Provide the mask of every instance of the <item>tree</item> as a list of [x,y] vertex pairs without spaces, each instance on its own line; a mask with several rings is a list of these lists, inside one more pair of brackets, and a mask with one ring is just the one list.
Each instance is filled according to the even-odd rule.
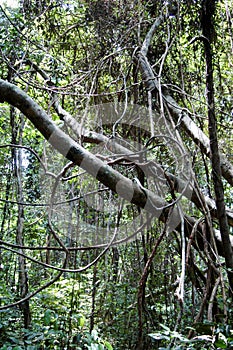
[[[170,322],[171,327],[184,327],[181,321],[188,325],[187,306],[197,297],[198,302],[193,302],[194,329],[204,319],[215,322],[217,315],[222,314],[224,319],[231,316],[227,306],[227,293],[231,296],[233,287],[232,270],[233,266],[232,253],[233,241],[230,233],[233,223],[230,194],[233,183],[233,169],[228,151],[224,153],[224,147],[230,150],[232,140],[225,138],[231,128],[230,81],[229,56],[232,40],[228,2],[224,4],[211,0],[201,1],[161,2],[125,1],[64,2],[23,4],[15,11],[1,7],[2,36],[5,40],[2,50],[2,64],[0,86],[0,102],[4,104],[6,119],[11,110],[15,118],[11,120],[12,140],[4,140],[1,149],[11,149],[17,175],[18,193],[13,192],[13,178],[3,176],[3,204],[1,243],[3,251],[15,253],[19,256],[20,270],[19,284],[22,288],[19,301],[11,301],[1,309],[26,304],[24,320],[27,328],[31,322],[28,300],[57,281],[64,274],[71,272],[78,273],[93,268],[93,286],[97,283],[98,265],[105,254],[111,249],[114,269],[114,281],[118,283],[120,244],[134,240],[138,250],[139,265],[142,270],[137,293],[138,327],[134,342],[127,347],[141,349],[150,348],[151,344],[145,335],[159,325],[151,321],[148,309],[147,290],[152,297],[165,289],[168,297],[163,302],[174,307],[175,322]],[[45,271],[46,283],[42,286],[37,283],[33,272],[31,278],[36,287],[28,294],[26,261],[59,272],[50,279]],[[91,329],[95,323],[94,313],[102,299],[93,287]],[[5,233],[17,226],[16,243],[7,241]],[[28,216],[33,229],[33,236],[23,225],[23,216]],[[167,269],[168,278],[152,271],[157,265]],[[8,174],[7,161],[2,155],[2,174]],[[38,206],[48,208],[47,212],[30,212]],[[13,222],[9,212],[17,209],[17,221]],[[35,130],[39,131],[52,147],[48,148]],[[154,280],[157,275],[160,282],[153,293]],[[173,255],[181,262],[172,267]],[[218,304],[217,293],[221,294],[223,302]],[[168,298],[169,287],[173,292],[173,298]],[[90,255],[87,262],[84,254],[87,249]],[[155,303],[155,312],[159,313],[159,303]],[[160,312],[161,318],[168,320],[164,313]],[[8,44],[7,35],[13,39]],[[27,177],[29,185],[23,185]],[[84,261],[84,267],[76,267]],[[16,161],[17,150],[21,150]],[[180,277],[175,280],[174,272]],[[203,92],[206,88],[206,99]]]

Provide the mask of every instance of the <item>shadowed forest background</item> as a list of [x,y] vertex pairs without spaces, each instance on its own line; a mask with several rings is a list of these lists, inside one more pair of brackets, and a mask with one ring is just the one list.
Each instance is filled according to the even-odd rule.
[[[77,349],[103,350],[196,349],[233,349],[233,343],[233,227],[233,203],[232,199],[233,173],[233,91],[232,56],[233,52],[232,1],[198,0],[163,1],[123,0],[80,1],[76,0],[21,0],[12,7],[1,1],[0,10],[0,278],[0,349],[10,350]],[[178,224],[171,226],[175,213],[179,216]],[[169,131],[167,137],[161,136],[165,129]]]

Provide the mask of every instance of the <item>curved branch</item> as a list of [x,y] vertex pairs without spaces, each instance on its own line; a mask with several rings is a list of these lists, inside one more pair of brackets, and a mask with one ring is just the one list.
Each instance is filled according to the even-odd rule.
[[[110,139],[104,135],[91,130],[87,130],[76,121],[74,117],[63,108],[59,102],[59,99],[55,91],[51,90],[53,98],[53,106],[59,118],[67,124],[75,134],[77,138],[81,138],[83,142],[95,143],[96,144],[104,143],[108,148],[113,148],[117,154],[122,154],[127,155],[128,159],[134,158],[130,150],[126,148],[115,140]],[[164,17],[161,14],[155,21],[147,35],[143,43],[138,57],[142,70],[147,70],[147,67],[151,68],[145,56],[147,53],[150,42],[155,31],[159,26]],[[166,175],[172,183],[176,192],[183,192],[186,185],[183,180],[170,173],[166,172]],[[48,86],[52,86],[51,79],[44,70],[43,70],[36,64],[29,60],[24,61],[38,72],[45,81]],[[215,202],[206,196],[204,199],[208,206],[213,218],[217,218],[217,211]],[[196,205],[198,209],[202,210],[202,204],[197,190],[195,187],[192,191],[191,201]],[[208,149],[208,137],[199,134],[199,130],[193,121],[189,128],[198,136],[196,138],[198,143],[199,137],[202,137],[203,141]],[[227,216],[229,225],[233,227],[233,212],[227,207]],[[153,75],[152,86],[155,83],[152,68],[151,71],[146,73]],[[133,160],[136,162],[137,158]]]
[[[162,97],[164,101],[167,105],[172,116],[178,125],[179,124],[192,139],[203,151],[210,158],[210,140],[198,126],[194,122],[190,117],[187,112],[187,110],[179,106],[178,104],[169,93],[167,89],[162,90]],[[151,91],[155,89],[155,90],[159,90],[159,84],[158,79],[155,75],[151,66],[146,56],[150,42],[149,41],[161,22],[161,18],[160,20],[156,20],[151,29],[148,33],[140,51],[138,52],[137,57],[142,76],[143,81],[147,90]],[[222,175],[228,182],[233,187],[233,166],[227,159],[224,155],[220,153],[220,163]]]
[[22,90],[10,83],[0,79],[0,102],[7,102],[20,110],[33,124],[57,151],[75,164],[79,166],[110,189],[121,196],[123,198],[157,216],[162,212],[161,208],[165,207],[167,203],[150,191],[146,189],[142,190],[138,185],[109,166],[75,142],[72,138],[67,135],[53,122],[42,108]]
[[[57,126],[40,106],[24,92],[13,84],[0,79],[0,102],[6,102],[18,108],[33,124],[50,143],[52,146],[68,159],[85,170],[91,175],[121,197],[134,204],[150,213],[165,223],[170,209],[167,202],[156,195],[151,191],[141,187],[136,182],[132,181],[115,170],[79,145],[71,138],[62,131]],[[191,233],[194,225],[195,225],[196,219],[186,216],[184,217],[185,225],[185,233],[188,238]],[[196,239],[200,248],[203,244],[202,226],[198,225],[196,233]],[[215,231],[216,244],[220,255],[222,255],[223,247],[218,231]],[[178,230],[182,229],[178,226]],[[233,247],[233,241],[231,243]]]
[[[63,271],[60,271],[54,278],[47,283],[46,283],[35,291],[30,294],[29,294],[25,297],[16,302],[2,306],[0,306],[0,310],[6,310],[6,309],[14,307],[19,305],[25,302],[33,297],[42,291],[46,289],[53,284],[60,278],[63,273]],[[67,261],[67,255],[66,257],[63,265],[65,268]]]

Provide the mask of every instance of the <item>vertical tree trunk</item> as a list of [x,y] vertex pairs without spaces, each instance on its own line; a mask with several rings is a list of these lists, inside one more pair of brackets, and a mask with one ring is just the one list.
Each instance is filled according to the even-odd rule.
[[[18,245],[23,246],[24,242],[23,238],[24,220],[24,209],[22,204],[23,200],[22,170],[22,149],[13,149],[14,171],[14,175],[17,181],[17,185],[16,196],[18,204],[18,215],[16,231],[16,241]],[[26,264],[25,258],[19,254],[18,259],[18,266],[19,270],[18,279],[18,290],[20,299],[24,298],[28,293],[28,280]],[[12,143],[16,145],[17,141],[18,135],[20,140],[22,138],[23,122],[23,117],[21,118],[20,123],[20,128],[17,130],[15,122],[15,112],[13,108],[11,111],[12,141]],[[20,305],[20,309],[22,310],[24,321],[24,327],[27,328],[29,327],[31,320],[29,301],[28,300],[21,304]],[[19,249],[20,253],[23,253],[23,249]]]
[[201,20],[202,30],[204,37],[203,39],[204,45],[206,64],[206,85],[207,95],[209,131],[210,145],[212,169],[212,175],[216,200],[216,204],[221,235],[229,283],[232,295],[233,291],[233,254],[230,241],[229,230],[226,213],[224,199],[224,190],[221,175],[220,158],[218,144],[215,109],[214,92],[212,49],[211,44],[215,35],[214,26],[215,0],[202,0]]
[[95,322],[95,316],[96,302],[97,282],[97,262],[94,266],[93,271],[92,292],[92,304],[91,308],[90,325],[90,331],[91,333],[94,328]]

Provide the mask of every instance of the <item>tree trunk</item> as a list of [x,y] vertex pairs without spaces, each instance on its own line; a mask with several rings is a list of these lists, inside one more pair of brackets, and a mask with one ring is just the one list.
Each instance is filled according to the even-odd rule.
[[209,126],[208,124],[210,143],[210,153],[212,168],[212,175],[216,200],[216,204],[218,216],[220,231],[223,245],[223,249],[226,265],[228,278],[231,291],[231,295],[233,292],[233,253],[230,241],[230,237],[224,199],[224,190],[221,175],[221,165],[219,152],[217,131],[215,110],[214,91],[213,69],[212,54],[212,49],[211,44],[215,36],[213,18],[215,10],[215,0],[203,0],[202,2],[201,19],[202,29],[204,37],[203,39],[206,63],[206,87],[207,93],[208,117]]

